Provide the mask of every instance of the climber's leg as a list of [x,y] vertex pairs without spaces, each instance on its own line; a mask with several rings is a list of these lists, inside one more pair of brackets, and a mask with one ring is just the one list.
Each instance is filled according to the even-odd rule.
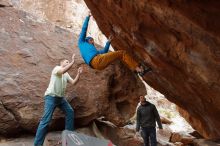
[[91,66],[95,69],[101,70],[107,67],[108,65],[117,60],[120,60],[127,65],[128,65],[129,68],[134,71],[137,66],[138,68],[138,64],[127,52],[123,50],[119,50],[119,51],[104,53],[106,54],[100,54],[93,58],[91,62]]
[[137,62],[124,50],[119,50],[119,51],[104,53],[106,54],[100,54],[94,57],[91,62],[91,66],[95,69],[102,70],[108,66],[108,65],[117,60],[120,60],[129,67],[132,71],[134,71],[138,72],[142,77],[146,72],[151,71],[151,68],[144,68],[143,66],[139,66]]

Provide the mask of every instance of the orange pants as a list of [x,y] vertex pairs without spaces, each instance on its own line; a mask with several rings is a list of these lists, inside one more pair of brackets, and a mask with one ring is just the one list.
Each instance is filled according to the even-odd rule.
[[138,64],[127,52],[123,50],[119,50],[119,51],[104,53],[106,54],[100,54],[94,57],[90,63],[93,68],[98,70],[102,70],[108,66],[108,65],[117,60],[120,60],[125,64],[133,71],[135,70],[138,65]]

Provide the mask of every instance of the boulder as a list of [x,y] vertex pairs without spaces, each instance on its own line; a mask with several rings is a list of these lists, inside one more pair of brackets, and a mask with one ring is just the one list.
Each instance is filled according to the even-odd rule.
[[219,114],[220,108],[220,84],[219,80],[220,68],[220,38],[220,1],[213,0],[209,1],[193,1],[179,0],[175,1],[169,0],[134,0],[130,1],[118,0],[85,0],[85,1],[102,32],[107,36],[113,33],[114,37],[112,44],[115,50],[120,50],[124,49],[131,53],[138,60],[147,66],[151,66],[153,71],[145,75],[144,79],[149,85],[163,94],[170,100],[185,110],[191,118],[185,118],[192,126],[197,131],[206,138],[220,138],[220,118]]
[[97,126],[100,131],[104,137],[111,140],[115,145],[120,146],[141,146],[143,145],[143,141],[141,137],[137,138],[134,137],[135,133],[136,132],[132,129],[131,129],[124,127],[116,127],[110,124],[106,124],[106,122],[98,121],[96,122]]
[[169,124],[174,123],[172,121],[165,117],[161,116],[160,117],[162,124],[166,124],[171,125]]
[[196,138],[192,136],[184,133],[172,133],[170,140],[171,142],[175,143],[176,142],[180,142],[184,144],[185,145],[190,145],[191,144],[192,145],[193,144],[193,140]]
[[171,146],[174,144],[172,143],[170,143],[170,139],[172,134],[172,132],[168,125],[163,125],[163,130],[157,130],[157,140],[159,144],[166,146],[166,145]]

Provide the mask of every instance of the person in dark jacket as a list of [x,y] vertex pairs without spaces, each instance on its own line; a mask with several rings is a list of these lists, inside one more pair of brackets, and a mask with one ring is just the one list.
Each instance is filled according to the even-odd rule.
[[150,139],[151,146],[155,146],[157,145],[156,132],[156,121],[160,129],[163,129],[162,126],[161,122],[160,117],[156,108],[155,105],[154,105],[147,101],[146,100],[144,96],[140,96],[140,101],[141,105],[138,107],[137,111],[137,115],[136,132],[137,132],[136,135],[139,133],[140,127],[141,129],[141,135],[144,140],[144,146],[149,146],[149,141]]
[[136,72],[140,75],[143,76],[146,72],[151,71],[151,68],[149,66],[148,68],[144,67],[135,61],[125,50],[121,50],[112,52],[108,52],[112,38],[113,37],[110,37],[105,46],[104,49],[100,50],[96,50],[98,49],[94,46],[94,39],[91,37],[86,37],[87,30],[89,21],[91,16],[91,14],[89,14],[86,18],[82,27],[82,28],[78,41],[78,46],[80,50],[81,55],[85,62],[87,64],[94,69],[101,70],[102,70],[108,66],[108,65],[117,60],[120,60],[128,66],[131,70]]

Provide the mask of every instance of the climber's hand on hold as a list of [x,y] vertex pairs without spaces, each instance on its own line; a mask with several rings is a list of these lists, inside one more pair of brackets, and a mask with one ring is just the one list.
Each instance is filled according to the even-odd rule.
[[111,42],[113,38],[113,35],[111,35],[108,37],[108,41]]
[[91,11],[88,11],[88,12],[87,16],[91,17],[92,16]]

